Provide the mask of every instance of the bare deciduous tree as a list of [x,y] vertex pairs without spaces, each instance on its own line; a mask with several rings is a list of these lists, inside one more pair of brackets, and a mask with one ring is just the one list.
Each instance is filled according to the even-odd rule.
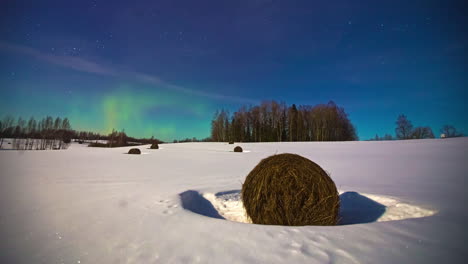
[[440,132],[444,135],[445,138],[458,137],[464,136],[463,135],[463,134],[458,132],[456,128],[454,126],[450,125],[445,125],[441,128]]
[[1,136],[0,147],[1,148],[3,142],[3,138],[8,137],[13,138],[12,147],[13,149],[24,150],[30,150],[34,149],[38,150],[53,149],[61,149],[65,148],[69,145],[64,143],[65,136],[67,137],[70,144],[73,133],[71,130],[70,122],[67,118],[63,119],[59,118],[54,119],[49,116],[37,122],[32,116],[28,121],[20,117],[15,124],[11,116],[7,116],[2,121],[0,127],[0,132]]
[[1,122],[0,129],[0,148],[1,148],[3,144],[4,138],[10,135],[11,135],[13,128],[13,124],[14,120],[12,116],[5,116]]
[[413,126],[410,121],[409,121],[405,115],[401,114],[397,119],[396,124],[397,126],[395,130],[397,139],[410,139],[413,127]]
[[434,138],[434,135],[431,128],[429,127],[415,127],[411,133],[411,138],[416,139],[421,139]]

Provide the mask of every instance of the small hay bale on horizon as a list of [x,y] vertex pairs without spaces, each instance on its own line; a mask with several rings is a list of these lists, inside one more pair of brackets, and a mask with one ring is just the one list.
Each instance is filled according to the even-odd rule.
[[234,152],[243,152],[243,149],[239,146],[237,146],[234,148]]
[[150,147],[150,149],[159,149],[159,147],[158,143],[153,143]]
[[129,154],[137,154],[137,155],[141,154],[141,153],[140,149],[136,148],[133,148],[129,150],[128,153]]

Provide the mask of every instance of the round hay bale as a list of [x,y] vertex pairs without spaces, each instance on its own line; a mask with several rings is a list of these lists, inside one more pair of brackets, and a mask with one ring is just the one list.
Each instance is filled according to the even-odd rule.
[[297,226],[314,225],[336,225],[338,221],[339,205],[339,194],[333,181],[321,167],[307,158],[294,154],[278,154],[264,159],[249,173],[242,187],[241,196],[248,217],[256,224]]
[[243,152],[243,149],[239,146],[237,146],[234,148],[234,152]]
[[133,148],[129,150],[128,154],[141,154],[141,153],[140,149],[136,148]]
[[157,143],[153,143],[150,148],[151,149],[159,149],[159,147]]
[[228,145],[229,144],[234,144],[234,141],[229,141]]

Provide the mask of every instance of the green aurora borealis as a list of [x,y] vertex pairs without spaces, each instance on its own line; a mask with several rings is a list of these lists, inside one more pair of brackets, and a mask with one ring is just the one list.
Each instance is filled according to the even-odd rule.
[[38,119],[46,115],[68,117],[71,121],[74,130],[78,130],[108,133],[114,129],[120,130],[124,129],[127,134],[134,137],[154,137],[168,141],[175,139],[189,138],[193,137],[202,138],[209,136],[211,118],[216,108],[213,104],[204,98],[197,97],[175,92],[162,88],[147,85],[123,83],[104,92],[94,91],[83,94],[73,94],[72,90],[63,92],[34,93],[30,96],[26,95],[27,91],[19,87],[9,96],[9,100],[0,107],[1,113],[26,118],[33,116]]

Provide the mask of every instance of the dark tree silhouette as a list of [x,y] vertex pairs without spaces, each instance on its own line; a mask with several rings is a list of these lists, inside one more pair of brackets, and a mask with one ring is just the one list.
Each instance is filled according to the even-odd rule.
[[405,115],[402,114],[397,118],[396,125],[397,126],[395,130],[397,139],[410,139],[413,127],[413,126],[410,121],[409,121]]
[[248,108],[244,105],[230,117],[226,111],[222,110],[216,112],[212,121],[211,136],[212,141],[258,142],[285,141],[340,141],[357,140],[357,135],[355,129],[343,108],[338,107],[335,103],[331,102],[325,104],[314,106],[302,105],[298,107],[294,104],[288,107],[283,103],[279,103],[275,101],[262,102],[259,106],[252,106]]
[[32,117],[27,121],[20,116],[14,124],[13,118],[11,116],[7,116],[1,121],[0,128],[0,149],[3,144],[3,138],[12,138],[13,140],[12,145],[13,149],[24,150],[29,150],[62,149],[67,148],[74,134],[72,130],[68,118],[62,120],[59,116],[55,120],[49,116],[43,119],[38,122]]
[[289,137],[289,141],[297,141],[298,127],[298,112],[295,104],[294,104],[289,108],[288,113],[288,121]]
[[455,137],[459,137],[463,136],[463,134],[458,132],[454,126],[450,125],[444,125],[440,130],[440,131],[443,135],[443,137],[448,138]]
[[431,128],[429,127],[415,127],[411,133],[411,138],[415,139],[419,139],[434,138],[434,135]]

